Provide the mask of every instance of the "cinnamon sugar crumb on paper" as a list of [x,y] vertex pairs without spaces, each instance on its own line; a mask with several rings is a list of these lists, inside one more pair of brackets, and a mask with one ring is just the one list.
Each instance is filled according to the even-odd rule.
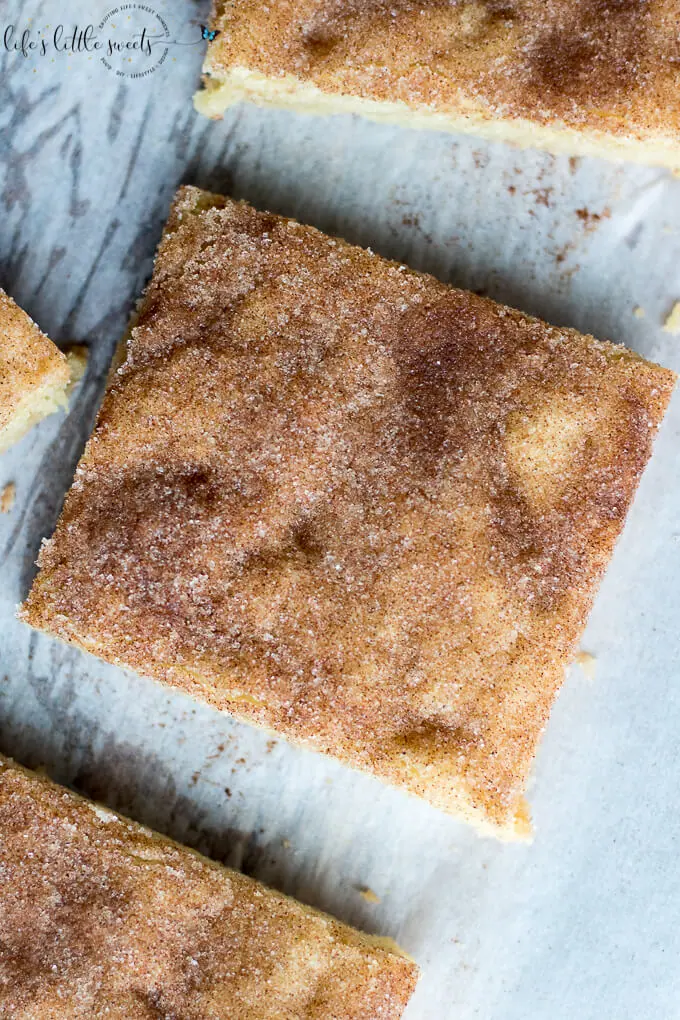
[[65,352],[70,375],[70,380],[67,389],[67,395],[70,395],[73,390],[83,377],[86,371],[89,357],[89,351],[87,347],[83,345],[74,344],[67,348]]
[[16,484],[13,482],[9,482],[2,490],[0,494],[0,512],[7,513],[11,511],[14,505],[16,494]]
[[590,653],[580,649],[575,658],[576,663],[590,680],[594,680],[596,675],[596,657]]
[[635,318],[640,319],[644,318],[646,313],[644,308],[638,305],[633,308],[633,314]]
[[363,886],[358,888],[359,893],[365,901],[371,904],[380,904],[381,898],[369,887]]
[[663,325],[663,331],[672,335],[680,335],[680,300],[673,305],[673,306]]

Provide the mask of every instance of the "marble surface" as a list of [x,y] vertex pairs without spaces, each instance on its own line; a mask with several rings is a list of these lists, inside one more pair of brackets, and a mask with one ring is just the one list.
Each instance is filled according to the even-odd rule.
[[[545,736],[530,793],[537,831],[533,846],[498,846],[426,806],[317,756],[287,746],[205,707],[38,635],[14,619],[15,608],[29,587],[41,539],[50,533],[97,410],[110,358],[143,287],[173,191],[181,181],[241,196],[538,315],[627,344],[647,356],[680,370],[680,339],[661,328],[680,291],[680,181],[660,170],[516,151],[467,138],[401,131],[348,118],[312,119],[241,106],[217,123],[198,118],[190,105],[203,59],[199,25],[208,16],[205,2],[151,0],[169,28],[168,56],[151,75],[123,78],[91,52],[0,50],[0,282],[58,344],[88,343],[91,363],[67,413],[46,421],[0,461],[0,488],[14,480],[18,495],[11,512],[0,515],[0,749],[172,836],[366,930],[393,935],[421,964],[424,976],[407,1014],[409,1020],[638,1020],[680,1017],[680,930],[676,922],[680,872],[680,817],[675,804],[680,776],[680,485],[677,459],[680,401],[676,396],[584,637],[583,647],[596,656],[596,678],[572,669]],[[0,2],[0,24],[52,36],[60,20],[70,30],[103,21],[112,0]],[[362,887],[373,889],[380,902],[367,902]]]

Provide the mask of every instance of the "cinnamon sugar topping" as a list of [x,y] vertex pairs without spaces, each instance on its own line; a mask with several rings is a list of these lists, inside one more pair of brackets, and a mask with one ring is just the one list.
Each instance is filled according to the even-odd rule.
[[106,398],[54,538],[41,553],[41,571],[23,612],[29,622],[107,658],[182,688],[230,712],[346,761],[505,835],[527,834],[522,794],[535,749],[636,487],[673,385],[673,374],[610,344],[558,329],[299,225],[187,187],[177,197],[124,362]]
[[418,969],[388,941],[371,938],[235,873],[0,759],[0,1014],[26,1020],[61,1017],[169,1018],[243,1020],[356,1020],[399,1020],[414,988]]

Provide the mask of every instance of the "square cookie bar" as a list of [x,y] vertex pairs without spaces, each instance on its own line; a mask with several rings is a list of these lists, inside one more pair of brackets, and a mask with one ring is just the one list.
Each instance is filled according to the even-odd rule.
[[367,936],[72,793],[0,757],[0,1014],[24,1020],[53,1017],[165,1017],[270,1020],[367,1020],[400,1018],[415,985],[419,971],[390,940]]
[[0,289],[0,453],[16,443],[37,421],[67,405],[66,391],[70,381],[70,373],[66,358],[30,318],[4,291]]
[[204,90],[196,95],[196,107],[208,116],[220,116],[227,107],[242,99],[319,114],[354,113],[407,126],[462,132],[548,150],[680,167],[680,109],[676,100],[680,83],[678,36],[680,0],[461,0],[457,2],[414,2],[408,0],[272,0],[265,5],[255,0],[216,0],[212,24],[218,35],[209,45],[204,67]]
[[175,200],[123,362],[111,384],[53,539],[43,546],[38,577],[21,614],[28,623],[102,657],[179,688],[217,707],[393,783],[500,836],[526,837],[531,829],[523,793],[536,747],[628,509],[674,384],[674,375],[620,347],[539,321],[276,215],[186,187]]

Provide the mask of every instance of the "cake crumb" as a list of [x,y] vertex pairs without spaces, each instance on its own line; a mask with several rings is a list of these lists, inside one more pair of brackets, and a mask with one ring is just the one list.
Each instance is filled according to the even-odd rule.
[[369,886],[360,886],[357,890],[365,901],[372,904],[377,904],[381,902],[380,898]]
[[67,389],[67,395],[70,395],[73,390],[83,377],[86,371],[89,355],[89,351],[87,346],[75,344],[68,347],[65,352],[70,375],[70,380]]
[[281,840],[281,844],[284,849],[290,849],[291,845],[291,843],[289,839],[285,838]]
[[11,511],[14,505],[16,494],[16,484],[13,482],[9,482],[2,490],[0,494],[0,512],[7,513]]
[[594,680],[596,673],[596,657],[590,653],[580,649],[575,658],[576,663],[590,680]]
[[645,317],[645,309],[641,306],[638,305],[633,308],[633,314],[635,318],[641,319]]
[[676,301],[673,306],[663,325],[663,331],[673,335],[680,335],[680,301]]

